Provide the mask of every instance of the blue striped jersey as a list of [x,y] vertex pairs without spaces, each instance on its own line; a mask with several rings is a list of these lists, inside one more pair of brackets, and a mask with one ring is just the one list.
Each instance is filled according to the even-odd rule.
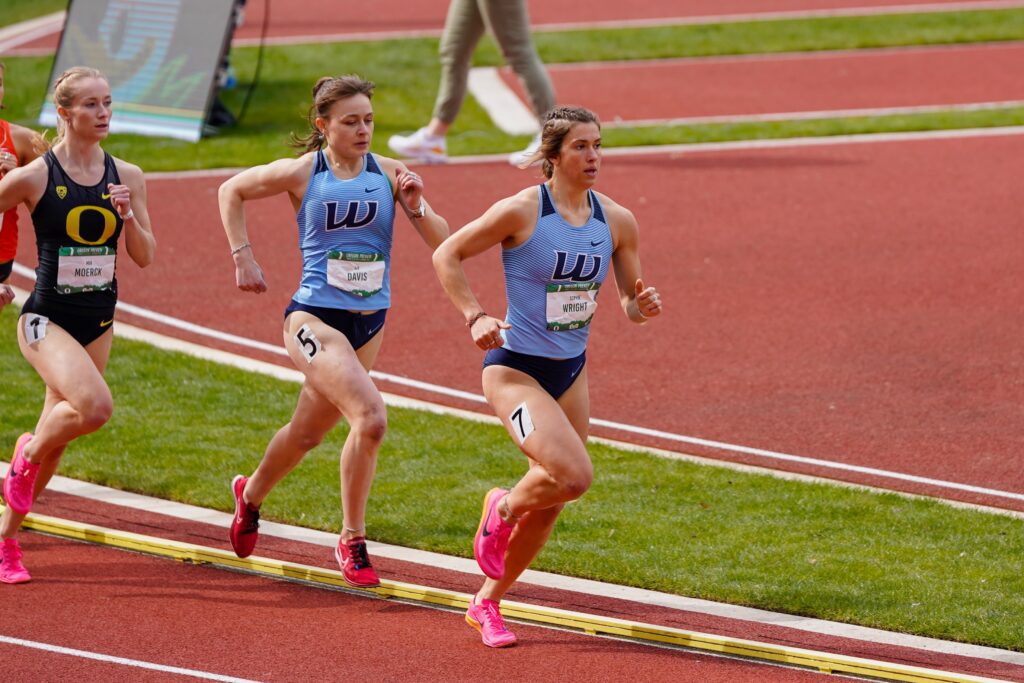
[[361,174],[349,180],[338,179],[332,171],[324,153],[321,149],[316,154],[308,185],[297,215],[298,234],[303,263],[301,281],[293,299],[300,303],[322,307],[353,310],[378,310],[390,307],[390,267],[393,232],[394,202],[391,184],[372,154],[365,155]]
[[505,318],[512,328],[503,331],[506,349],[524,354],[561,359],[576,357],[585,350],[591,321],[597,306],[597,294],[608,272],[613,249],[612,238],[605,214],[595,193],[590,191],[591,216],[582,227],[572,226],[561,217],[545,184],[539,186],[538,215],[534,231],[525,242],[502,252],[508,308]]

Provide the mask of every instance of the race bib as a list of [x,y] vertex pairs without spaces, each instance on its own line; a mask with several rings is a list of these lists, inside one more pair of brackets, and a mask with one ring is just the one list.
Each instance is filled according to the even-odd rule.
[[595,282],[559,284],[554,283],[547,285],[546,304],[547,330],[556,332],[580,329],[587,326],[591,322],[597,306],[596,297],[601,284]]
[[62,294],[107,290],[111,289],[114,277],[116,254],[114,247],[60,247],[58,254],[58,268],[56,290]]
[[327,279],[330,285],[349,293],[363,298],[372,296],[382,290],[386,266],[384,254],[378,253],[365,253],[343,252],[333,250],[328,253]]

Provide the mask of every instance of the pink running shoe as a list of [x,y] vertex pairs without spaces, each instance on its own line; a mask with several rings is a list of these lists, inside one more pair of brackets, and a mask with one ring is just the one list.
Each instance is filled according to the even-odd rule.
[[248,478],[238,474],[233,480],[231,486],[235,502],[235,511],[230,530],[230,538],[233,549],[237,556],[241,558],[248,557],[253,551],[258,539],[259,517],[259,508],[244,501],[243,494]]
[[499,603],[491,600],[483,599],[478,602],[475,595],[465,615],[466,622],[480,632],[484,644],[489,647],[498,648],[510,646],[517,642],[517,637],[505,627],[500,610]]
[[339,565],[345,581],[354,587],[363,588],[372,588],[380,585],[380,580],[369,559],[364,537],[355,537],[346,542],[340,540],[335,550],[335,557]]
[[31,577],[21,561],[23,555],[18,542],[15,538],[4,539],[0,548],[0,582],[11,584],[25,583],[30,581]]
[[32,433],[25,433],[18,438],[10,466],[4,482],[3,492],[5,500],[10,508],[15,512],[22,515],[28,514],[32,507],[34,484],[40,465],[29,462],[24,456],[24,448],[32,438]]
[[498,504],[509,491],[499,488],[493,488],[485,496],[481,520],[474,541],[474,555],[483,573],[494,580],[500,580],[504,574],[505,555],[511,533],[515,525],[509,524],[501,519],[498,510]]

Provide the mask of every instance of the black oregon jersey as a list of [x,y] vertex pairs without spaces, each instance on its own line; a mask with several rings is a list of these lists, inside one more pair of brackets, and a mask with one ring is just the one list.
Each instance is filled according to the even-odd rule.
[[91,309],[113,309],[117,299],[116,265],[117,243],[124,223],[111,203],[108,192],[108,183],[121,184],[112,156],[104,153],[105,172],[100,182],[93,186],[81,186],[67,175],[51,149],[44,158],[48,168],[47,188],[32,213],[37,245],[38,263],[35,296],[42,302],[52,305]]

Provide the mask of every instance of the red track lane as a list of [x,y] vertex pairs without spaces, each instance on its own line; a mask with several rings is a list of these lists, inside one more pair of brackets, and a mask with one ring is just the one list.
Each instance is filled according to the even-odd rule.
[[[926,6],[983,4],[985,0],[875,0],[647,0],[641,3],[623,3],[587,0],[561,0],[557,2],[529,0],[531,24],[537,26],[632,20],[651,20],[767,14],[783,12],[808,12],[876,8],[898,8]],[[268,37],[319,36],[417,31],[439,34],[443,26],[449,0],[378,0],[364,11],[353,6],[340,10],[337,0],[279,0],[270,4],[270,21],[267,32]],[[246,23],[236,32],[236,38],[252,40],[259,38],[263,29],[266,0],[252,0],[247,4]],[[19,49],[57,48],[58,35],[54,34],[20,45]]]
[[[594,325],[589,353],[593,417],[717,441],[1024,493],[1024,281],[1020,276],[1024,242],[1016,179],[1024,176],[1024,135],[1007,136],[606,158],[598,188],[633,209],[641,225],[644,276],[664,293],[666,315],[641,328],[625,321],[610,290]],[[296,285],[299,265],[293,214],[284,198],[256,202],[248,210],[250,233],[271,289],[262,297],[237,292],[216,205],[217,178],[149,181],[151,208],[160,245],[155,265],[141,273],[125,258],[120,269],[122,300],[197,323],[279,345],[281,314]],[[394,302],[377,370],[478,393],[481,357],[435,279],[426,249],[403,219],[397,222],[393,283]],[[457,229],[493,202],[534,181],[536,175],[501,164],[421,167],[431,204]],[[1020,509],[1017,502],[596,429],[596,433],[738,461]],[[487,310],[504,310],[499,255],[497,249],[468,263],[468,272]],[[31,238],[22,240],[19,262],[34,265]],[[285,364],[281,357],[249,353]],[[141,321],[163,333],[174,330]]]
[[[1024,43],[990,45],[808,53],[793,55],[646,61],[612,64],[548,65],[560,102],[580,104],[597,112],[604,121],[666,119],[685,117],[734,116],[780,113],[936,105],[954,105],[1024,99]],[[515,74],[505,67],[500,72],[504,81],[526,102],[524,91]],[[629,96],[624,98],[621,89],[606,87],[610,83],[629,83]]]
[[[501,651],[486,649],[459,613],[430,609],[338,591],[331,591],[26,533],[21,538],[35,579],[31,584],[1,587],[5,612],[2,635],[165,665],[265,681],[392,680],[440,681],[496,679],[542,681],[587,680],[633,680],[640,672],[651,681],[758,681],[769,675],[773,681],[808,681],[820,679],[820,674],[612,640],[516,624],[521,645]],[[65,673],[86,680],[174,680],[177,676],[41,653],[37,650],[0,644],[5,671],[21,680],[67,680]]]
[[[848,9],[853,8],[880,8],[899,6],[959,4],[958,0],[919,1],[911,0],[647,0],[637,3],[584,0],[528,0],[531,23],[536,26],[645,19],[665,19]],[[406,30],[437,30],[442,29],[449,0],[380,0],[374,3],[372,11],[363,13],[338,12],[335,0],[306,0],[299,11],[281,10],[278,2],[271,3],[271,34],[276,35],[314,35]],[[263,20],[263,2],[252,0],[245,25],[239,33],[239,37],[257,37]]]
[[[519,583],[512,587],[508,599],[540,606],[574,610],[598,616],[629,620],[732,638],[746,639],[849,656],[1015,681],[1024,681],[1024,666],[833,636],[790,628],[781,624],[754,623],[737,618],[721,617],[595,595]],[[227,532],[223,528],[48,491],[37,504],[39,513],[120,530],[205,546],[225,548]],[[469,594],[480,586],[480,574],[469,574],[377,556],[374,563],[384,578]],[[265,535],[260,540],[257,555],[312,566],[336,568],[329,548]],[[434,635],[442,634],[440,641],[467,639],[472,644],[473,635],[455,613],[446,613]],[[63,567],[45,565],[46,558],[27,545],[26,559],[39,581],[52,579],[43,572],[59,572]],[[534,638],[547,639],[547,631],[528,629],[521,633],[524,648],[532,643]],[[716,680],[718,659],[714,659],[708,669],[707,680]],[[273,515],[274,501],[270,499],[265,513]],[[760,669],[774,680],[776,669]],[[61,583],[62,573],[51,577]],[[619,653],[624,657],[631,657],[631,651]],[[26,535],[32,543],[39,536]],[[679,680],[705,680],[700,677]],[[737,680],[745,680],[740,671]],[[578,649],[567,657],[577,656]]]

